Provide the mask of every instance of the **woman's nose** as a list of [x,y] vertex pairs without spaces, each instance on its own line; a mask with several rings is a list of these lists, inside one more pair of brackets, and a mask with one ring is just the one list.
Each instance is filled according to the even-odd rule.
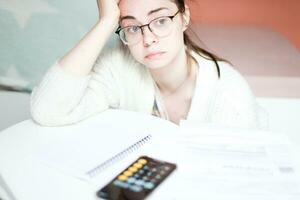
[[145,47],[146,45],[146,47],[151,45],[152,43],[156,43],[158,40],[157,36],[150,30],[150,28],[146,26],[147,27],[143,27],[143,35],[142,33],[143,39],[143,43]]

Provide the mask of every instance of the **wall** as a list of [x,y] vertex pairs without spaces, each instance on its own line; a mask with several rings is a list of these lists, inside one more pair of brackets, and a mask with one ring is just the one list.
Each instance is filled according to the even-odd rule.
[[34,86],[38,84],[42,77],[55,61],[61,57],[78,42],[85,33],[91,29],[98,19],[97,6],[96,0],[87,0],[87,1],[77,0],[0,0],[0,85],[10,88],[14,90],[18,90],[30,92]]
[[193,21],[220,24],[237,24],[261,26],[265,26],[274,29],[282,34],[293,44],[300,50],[300,0],[189,0],[188,4],[190,5],[192,14]]

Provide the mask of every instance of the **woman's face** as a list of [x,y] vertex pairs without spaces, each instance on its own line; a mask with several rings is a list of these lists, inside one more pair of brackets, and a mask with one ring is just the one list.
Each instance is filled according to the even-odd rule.
[[[170,32],[167,36],[159,37],[154,34],[149,30],[147,26],[143,27],[143,36],[141,40],[137,43],[132,45],[127,45],[132,55],[137,61],[151,69],[154,69],[166,66],[171,63],[178,55],[184,47],[183,32],[186,28],[182,20],[182,14],[178,13],[173,19],[171,26],[172,27]],[[121,27],[136,25],[140,25],[147,24],[152,20],[159,17],[166,16],[171,16],[175,14],[178,10],[177,5],[170,0],[121,0],[119,6],[121,15],[120,22]],[[121,19],[126,16],[133,16],[129,18]]]

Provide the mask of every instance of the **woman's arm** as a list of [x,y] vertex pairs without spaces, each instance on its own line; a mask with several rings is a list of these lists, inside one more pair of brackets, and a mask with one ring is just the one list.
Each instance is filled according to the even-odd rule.
[[59,62],[60,66],[66,71],[73,74],[78,75],[87,75],[91,70],[99,54],[105,45],[106,42],[109,38],[118,24],[119,17],[120,13],[118,5],[119,0],[97,0],[97,3],[99,11],[99,20],[93,28],[81,39],[79,43],[66,54]]
[[[114,81],[109,68],[112,64],[112,54],[107,54],[103,55],[101,52],[106,42],[113,30],[119,16],[117,11],[108,12],[107,10],[115,9],[117,5],[117,1],[108,0],[98,1],[99,9],[103,9],[102,15],[98,23],[82,38],[78,44],[59,61],[54,64],[48,71],[39,85],[35,87],[31,95],[31,113],[33,120],[43,125],[54,126],[69,124],[79,121],[97,112],[103,111],[109,107],[111,101],[117,101],[116,95],[110,96],[117,93],[114,89]],[[96,59],[98,59],[97,67],[101,68],[97,75],[97,81],[93,77],[95,72],[91,73],[93,67],[95,63]]]

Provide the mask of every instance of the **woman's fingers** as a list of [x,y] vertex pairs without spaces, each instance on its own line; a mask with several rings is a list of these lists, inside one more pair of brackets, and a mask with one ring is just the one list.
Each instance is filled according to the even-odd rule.
[[118,20],[120,13],[120,9],[119,11],[118,2],[119,4],[120,0],[97,0],[97,2],[99,14],[100,19],[105,19]]

